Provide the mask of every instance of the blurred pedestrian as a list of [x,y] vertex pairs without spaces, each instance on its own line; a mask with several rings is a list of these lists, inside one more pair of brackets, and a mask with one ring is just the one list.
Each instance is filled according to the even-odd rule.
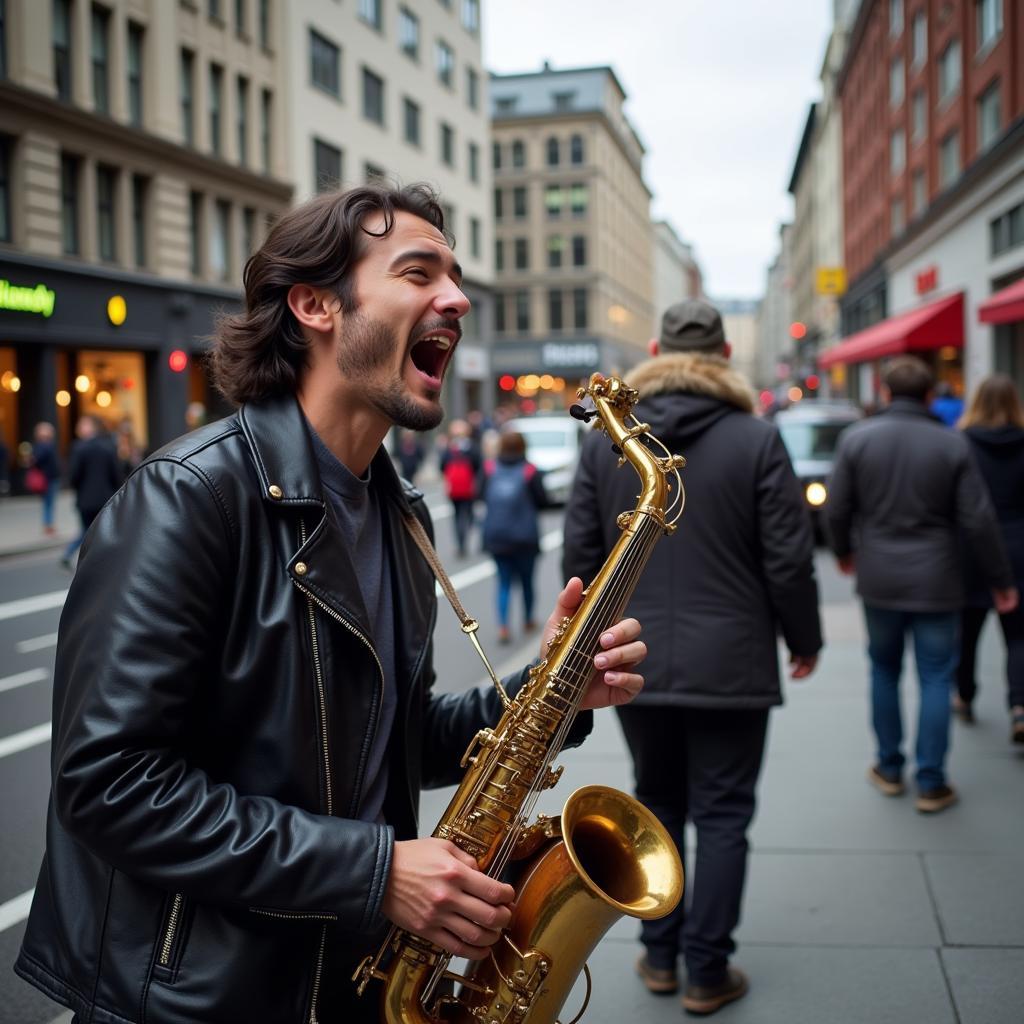
[[55,517],[55,508],[60,486],[61,469],[56,444],[56,431],[51,423],[43,421],[35,425],[29,465],[26,472],[26,488],[42,497],[42,526],[44,534],[51,535],[56,534]]
[[525,632],[536,630],[534,615],[534,580],[536,559],[540,551],[539,510],[547,506],[548,502],[541,475],[526,459],[526,441],[521,433],[509,431],[500,435],[497,459],[486,462],[483,492],[485,511],[483,526],[483,548],[493,556],[497,571],[497,606],[500,643],[507,643],[511,640],[510,619],[511,592],[517,582],[522,592]]
[[79,419],[76,428],[77,439],[71,448],[69,482],[76,492],[76,506],[80,520],[80,531],[64,550],[60,562],[64,568],[71,569],[71,560],[83,542],[87,531],[107,500],[115,493],[125,477],[114,441],[103,431],[95,417],[86,414]]
[[474,506],[479,490],[479,480],[482,467],[480,452],[472,438],[470,425],[464,420],[455,419],[449,426],[447,443],[441,458],[441,471],[445,481],[447,495],[452,504],[454,536],[459,557],[465,557],[474,519]]
[[10,491],[10,451],[3,437],[0,435],[0,497],[8,495]]
[[[735,950],[732,934],[739,920],[747,860],[747,830],[755,810],[755,790],[763,758],[770,709],[782,702],[776,635],[780,632],[790,653],[793,679],[806,678],[814,670],[822,643],[811,524],[799,486],[777,428],[755,414],[754,395],[747,381],[728,364],[729,349],[718,310],[703,301],[687,300],[671,306],[663,316],[660,337],[648,343],[653,358],[633,369],[626,380],[641,393],[635,414],[669,450],[686,455],[687,506],[678,530],[650,561],[628,606],[630,615],[641,616],[649,646],[644,693],[628,708],[616,709],[634,764],[637,797],[663,821],[683,857],[685,821],[693,821],[697,841],[694,867],[688,871],[689,905],[658,921],[643,921],[641,939],[646,950],[636,966],[647,989],[658,994],[677,990],[676,960],[681,951],[688,972],[683,1007],[691,1012],[709,1014],[747,993],[747,977],[728,962]],[[592,433],[586,440],[565,517],[563,573],[591,579],[621,535],[615,518],[635,504],[636,478],[618,470],[604,434]]]
[[144,454],[142,448],[135,439],[134,428],[130,417],[126,416],[119,422],[115,437],[117,458],[119,463],[122,479],[127,478],[136,467],[141,464]]
[[399,433],[396,454],[401,474],[409,483],[413,483],[425,456],[423,445],[417,433],[407,429],[402,429]]
[[[991,496],[1018,590],[1024,589],[1024,412],[1013,381],[1006,375],[996,374],[984,379],[974,392],[969,407],[959,423],[969,443],[969,448]],[[957,694],[953,702],[954,712],[965,722],[974,722],[973,702],[977,692],[975,669],[977,643],[985,620],[992,607],[991,595],[972,558],[964,559],[966,604],[962,612],[960,658],[957,673]],[[1019,606],[998,616],[1006,647],[1007,696],[1011,719],[1011,741],[1024,745],[1024,608]]]
[[947,430],[928,409],[935,381],[928,366],[918,358],[906,356],[893,359],[884,372],[881,397],[885,407],[875,416],[848,427],[839,440],[826,511],[832,545],[842,573],[856,575],[857,591],[864,605],[871,673],[872,720],[877,742],[877,762],[869,769],[868,780],[888,797],[903,794],[903,735],[899,691],[906,632],[913,636],[920,700],[915,750],[918,811],[938,813],[955,803],[959,795],[947,780],[945,764],[949,739],[950,698],[959,657],[960,612],[965,603],[958,533],[964,533],[1000,614],[1016,609],[1018,596],[991,502],[961,433]]
[[936,384],[933,397],[929,406],[931,412],[947,426],[951,427],[955,426],[963,413],[964,405],[962,398],[956,395],[951,385],[945,381],[941,381]]

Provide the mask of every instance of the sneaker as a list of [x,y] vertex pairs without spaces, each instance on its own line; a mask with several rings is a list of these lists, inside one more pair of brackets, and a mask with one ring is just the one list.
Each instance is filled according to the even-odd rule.
[[868,781],[886,796],[894,797],[902,795],[905,791],[905,786],[899,775],[893,775],[883,771],[878,765],[872,765],[867,774]]
[[1011,725],[1011,742],[1015,744],[1024,744],[1024,710],[1015,710],[1012,712]]
[[636,970],[648,991],[654,994],[670,994],[676,992],[678,988],[678,980],[675,968],[660,968],[652,966],[644,953],[637,962]]
[[922,813],[938,813],[958,802],[958,793],[950,785],[942,785],[929,790],[921,791],[916,801],[916,809]]
[[749,985],[746,975],[738,968],[728,967],[726,981],[716,986],[706,986],[688,985],[682,1000],[683,1009],[688,1013],[696,1015],[707,1015],[712,1014],[729,1003],[739,999],[747,993]]
[[951,709],[955,717],[965,724],[974,724],[975,718],[971,704],[963,700],[958,696],[954,696],[951,705]]
[[498,642],[501,644],[507,644],[511,642],[511,634],[508,627],[499,627],[498,634]]

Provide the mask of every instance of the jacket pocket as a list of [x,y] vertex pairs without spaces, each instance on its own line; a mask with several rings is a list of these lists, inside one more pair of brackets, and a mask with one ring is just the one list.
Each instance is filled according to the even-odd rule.
[[154,967],[154,976],[164,982],[173,981],[180,964],[185,945],[186,917],[188,908],[186,898],[180,893],[169,896],[160,931],[157,937],[156,957]]

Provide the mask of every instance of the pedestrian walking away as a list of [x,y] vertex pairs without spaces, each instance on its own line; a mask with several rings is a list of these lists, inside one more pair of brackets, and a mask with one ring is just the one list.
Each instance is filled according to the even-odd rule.
[[849,427],[839,440],[826,511],[832,546],[842,572],[856,576],[856,588],[863,604],[868,640],[871,688],[871,718],[877,745],[877,760],[868,770],[868,780],[888,797],[904,793],[903,729],[899,693],[906,633],[913,638],[920,699],[915,744],[917,809],[925,814],[943,811],[959,799],[946,774],[951,696],[959,655],[960,614],[965,602],[960,536],[964,538],[1001,615],[1015,609],[1019,600],[991,501],[961,432],[950,430],[928,410],[935,378],[921,359],[907,356],[891,360],[883,375],[882,410],[875,416]]
[[500,643],[511,641],[510,608],[513,585],[518,582],[522,595],[525,632],[533,632],[536,628],[534,617],[534,579],[536,558],[540,551],[539,510],[547,506],[548,502],[541,475],[526,459],[526,440],[520,432],[508,431],[500,435],[498,457],[485,463],[483,546],[493,557],[497,571],[497,605]]
[[[1013,381],[1005,374],[995,374],[983,380],[974,392],[968,409],[959,424],[969,444],[970,451],[991,496],[1018,592],[1024,587],[1024,412]],[[964,557],[966,603],[961,619],[961,641],[954,711],[963,722],[974,723],[973,703],[977,692],[976,651],[982,628],[992,605],[991,594],[979,572],[975,559]],[[1007,702],[1010,715],[1010,738],[1013,743],[1024,744],[1024,608],[1019,606],[998,616],[1006,647]]]
[[[383,441],[393,427],[428,430],[440,423],[443,380],[469,307],[437,197],[426,186],[369,186],[320,195],[282,215],[246,266],[244,310],[219,321],[210,357],[216,384],[239,410],[173,442],[147,459],[103,508],[89,530],[61,617],[55,666],[51,788],[46,851],[15,971],[85,1020],[121,1024],[232,1021],[297,1024],[318,1020],[368,1024],[379,1021],[378,999],[356,997],[352,972],[393,924],[458,955],[481,960],[509,921],[514,889],[478,869],[476,859],[445,839],[416,837],[420,786],[450,784],[462,778],[459,759],[473,737],[503,712],[495,687],[435,695],[431,633],[436,615],[435,578],[412,533],[410,517],[432,530],[422,494],[402,485]],[[646,655],[636,619],[621,619],[602,641],[607,665],[583,681],[582,709],[566,740],[578,744],[592,725],[589,709],[631,699],[644,682],[632,667]],[[561,592],[541,638],[541,649],[581,603],[582,583],[575,579]],[[526,668],[504,680],[513,695],[525,682]]]
[[473,527],[475,502],[479,494],[482,461],[479,448],[473,438],[469,424],[463,420],[453,420],[449,426],[447,444],[442,454],[440,468],[445,481],[446,492],[453,509],[453,525],[457,551],[460,558],[467,555],[470,535]]
[[33,493],[39,494],[41,498],[42,529],[45,534],[52,535],[57,532],[55,524],[55,506],[60,487],[61,467],[56,445],[56,432],[54,426],[47,422],[39,422],[34,429],[34,438],[31,450],[31,460],[26,473],[26,486]]
[[[792,676],[801,680],[812,673],[822,644],[811,524],[787,454],[776,427],[753,416],[754,398],[748,382],[728,365],[729,348],[717,309],[702,301],[685,300],[665,311],[660,336],[649,344],[653,358],[633,369],[626,381],[641,394],[635,413],[670,450],[685,455],[686,508],[676,533],[664,542],[645,570],[626,612],[642,619],[650,652],[644,667],[647,683],[640,697],[617,712],[633,762],[637,797],[662,820],[683,856],[685,821],[693,821],[697,840],[693,865],[686,873],[689,902],[661,920],[642,923],[639,974],[651,993],[670,993],[678,989],[677,959],[683,955],[688,976],[682,1005],[690,1013],[709,1014],[748,992],[746,974],[730,964],[741,908],[748,852],[746,833],[754,813],[770,709],[782,703],[776,636],[780,632],[791,654]],[[635,501],[635,488],[608,457],[606,437],[594,433],[586,439],[566,513],[563,575],[591,579],[619,537],[616,516]]]
[[76,429],[78,439],[71,448],[69,482],[76,492],[76,507],[80,520],[80,531],[62,552],[61,561],[62,567],[71,568],[71,560],[83,542],[87,531],[103,506],[121,485],[124,475],[115,442],[101,430],[101,426],[93,416],[87,415],[79,419]]

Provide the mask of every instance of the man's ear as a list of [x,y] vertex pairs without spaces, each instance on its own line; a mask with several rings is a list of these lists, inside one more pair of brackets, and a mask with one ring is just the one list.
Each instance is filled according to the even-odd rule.
[[647,346],[650,357],[655,357],[659,355],[660,349],[659,341],[655,338],[651,338],[648,342]]
[[325,291],[305,284],[296,284],[291,286],[287,294],[287,301],[289,308],[301,326],[318,334],[329,333],[334,329],[334,314],[337,310],[338,301],[336,297]]

